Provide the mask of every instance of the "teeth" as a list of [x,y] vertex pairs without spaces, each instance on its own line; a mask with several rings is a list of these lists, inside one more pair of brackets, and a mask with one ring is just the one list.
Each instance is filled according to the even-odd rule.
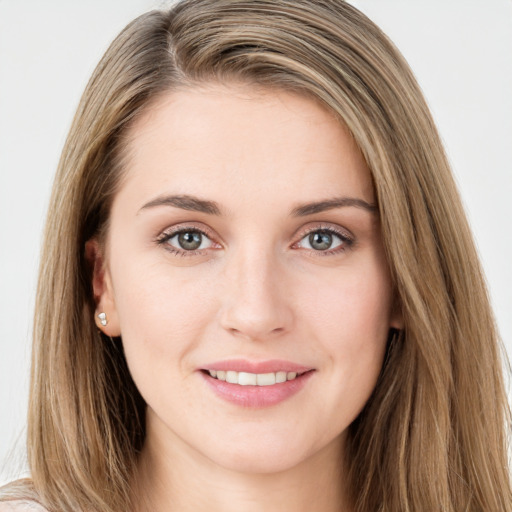
[[267,386],[292,380],[296,378],[298,374],[297,372],[291,372],[279,371],[275,373],[255,374],[254,373],[230,371],[212,370],[208,370],[211,377],[230,383],[246,386],[248,385]]
[[[276,373],[276,383],[281,383],[286,381],[287,379],[287,372],[281,371]],[[290,380],[292,380],[291,378]]]
[[234,383],[234,384],[238,383],[238,376],[237,372],[233,371],[227,371],[226,374],[226,382],[230,383]]
[[272,385],[276,383],[276,374],[274,373],[269,373],[265,374],[258,374],[256,375],[257,379],[257,385],[262,386]]
[[[244,372],[239,372],[237,381],[234,383],[237,383],[241,385],[257,385],[257,375],[255,374]],[[235,373],[237,372],[232,372]]]

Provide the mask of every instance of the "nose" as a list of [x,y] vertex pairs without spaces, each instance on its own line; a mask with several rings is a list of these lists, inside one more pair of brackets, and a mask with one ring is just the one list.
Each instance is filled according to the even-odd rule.
[[289,331],[293,323],[293,311],[292,302],[286,286],[286,274],[283,269],[272,256],[263,254],[259,251],[247,251],[233,257],[226,268],[223,291],[223,300],[220,319],[222,327],[234,336],[252,341],[262,341],[275,338]]

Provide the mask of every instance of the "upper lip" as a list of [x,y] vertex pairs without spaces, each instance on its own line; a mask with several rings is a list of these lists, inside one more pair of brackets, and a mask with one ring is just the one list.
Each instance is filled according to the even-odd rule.
[[252,373],[256,374],[275,373],[280,371],[302,373],[313,369],[314,368],[284,360],[277,360],[255,361],[240,359],[229,359],[210,363],[200,369],[207,370],[212,370],[231,371]]

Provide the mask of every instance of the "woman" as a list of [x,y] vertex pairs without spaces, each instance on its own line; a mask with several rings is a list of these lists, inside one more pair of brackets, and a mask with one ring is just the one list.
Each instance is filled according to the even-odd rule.
[[62,155],[48,217],[36,312],[28,442],[32,480],[11,484],[5,491],[6,509],[23,510],[37,502],[50,511],[234,510],[413,511],[512,510],[507,455],[508,414],[497,337],[476,253],[440,141],[417,84],[403,58],[374,24],[343,2],[186,0],[167,12],[150,12],[131,23],[111,45],[88,84]]

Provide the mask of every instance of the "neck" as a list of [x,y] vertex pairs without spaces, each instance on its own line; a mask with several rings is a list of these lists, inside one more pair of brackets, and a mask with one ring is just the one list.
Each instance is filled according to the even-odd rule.
[[278,472],[254,473],[226,468],[208,459],[178,438],[172,438],[166,443],[157,442],[149,431],[140,459],[134,487],[136,512],[202,512],[237,512],[241,510],[245,512],[304,512],[314,510],[321,512],[348,512],[352,510],[346,502],[343,485],[344,477],[341,462],[343,458],[342,440],[338,439],[293,467]]

